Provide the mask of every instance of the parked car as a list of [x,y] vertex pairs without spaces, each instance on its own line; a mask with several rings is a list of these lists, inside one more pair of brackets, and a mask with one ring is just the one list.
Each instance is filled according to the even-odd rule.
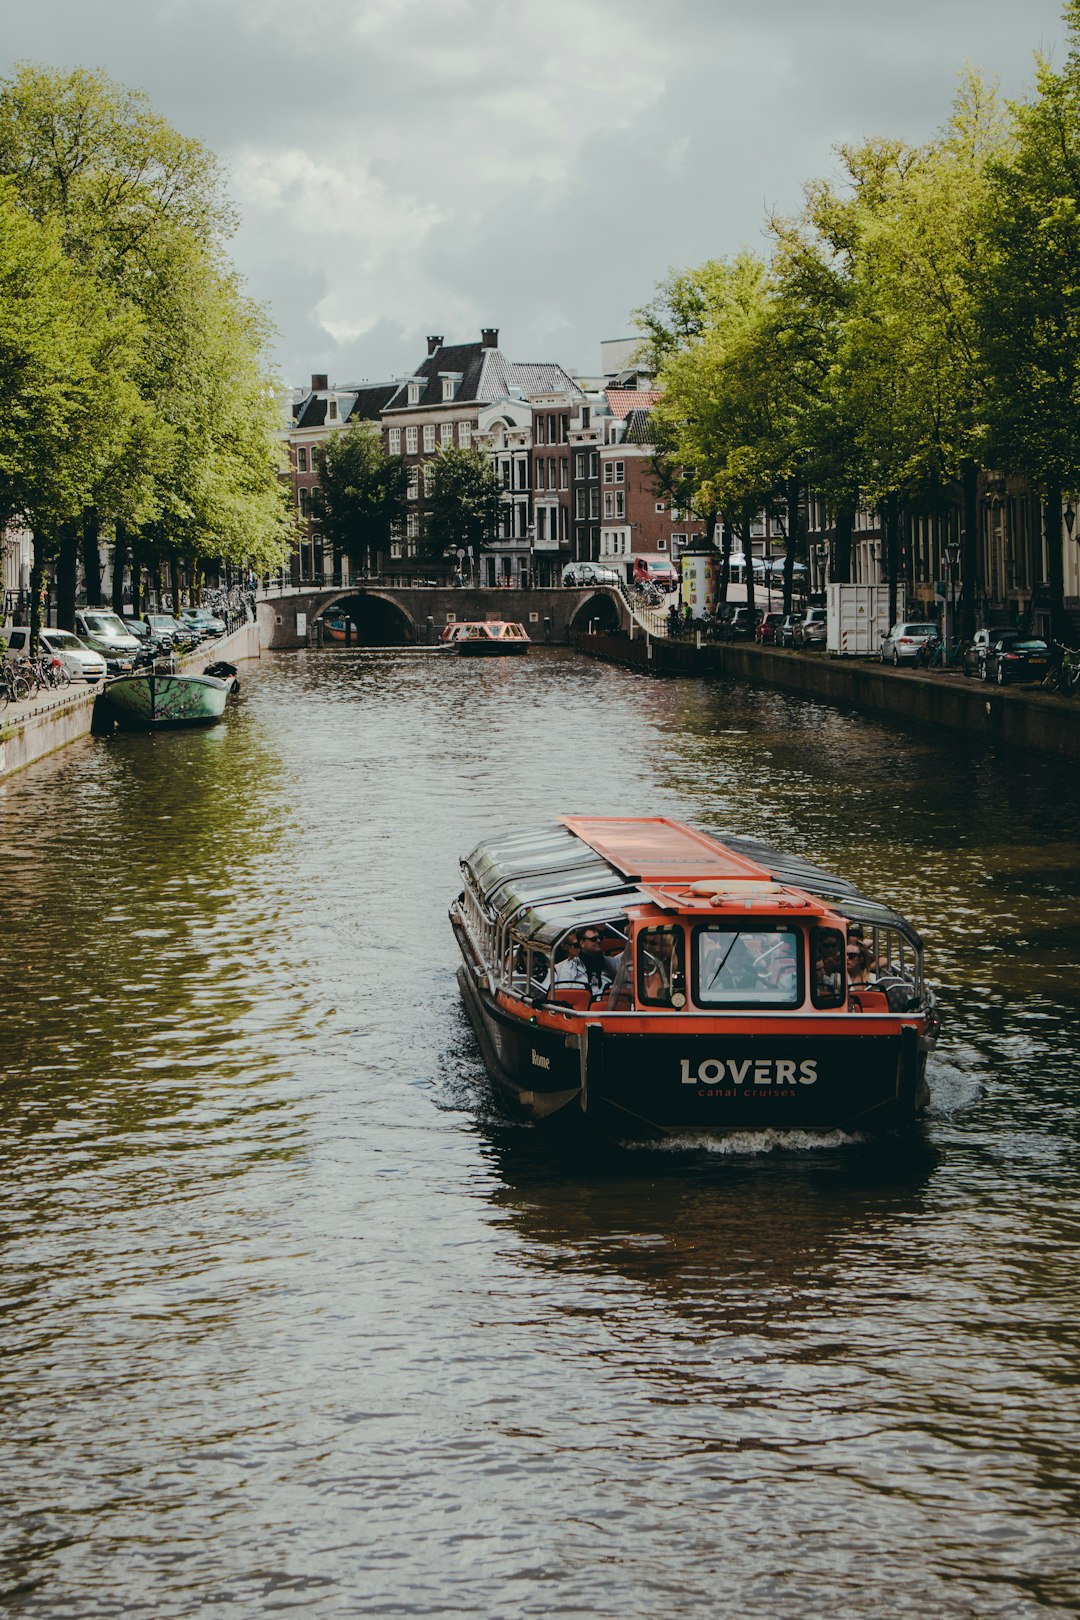
[[567,564],[562,573],[562,584],[566,586],[619,585],[623,583],[624,577],[620,569],[609,565],[588,561]]
[[915,665],[924,646],[940,636],[938,624],[922,621],[904,621],[894,625],[882,640],[880,650],[880,662],[889,662],[896,668],[903,663]]
[[215,638],[225,634],[227,627],[225,621],[204,608],[183,608],[179,616],[182,622],[197,629],[202,636]]
[[802,623],[802,615],[793,613],[783,618],[776,634],[776,644],[782,647],[795,647],[795,628]]
[[1044,640],[1011,634],[1006,638],[1000,638],[989,647],[984,661],[982,679],[1002,685],[1042,680],[1050,665],[1052,657],[1050,648]]
[[986,679],[985,662],[990,648],[998,642],[1016,641],[1021,638],[1021,632],[1013,626],[983,628],[977,630],[971,643],[964,651],[962,665],[964,675]]
[[183,624],[172,615],[159,613],[153,614],[147,613],[143,617],[151,632],[163,640],[168,639],[172,649],[181,650],[197,646],[202,638],[200,633],[194,626]]
[[141,642],[128,628],[120,616],[110,610],[88,607],[75,613],[75,631],[91,650],[99,652],[106,661],[107,671],[110,675],[130,673],[141,650]]
[[[93,682],[104,678],[107,672],[106,662],[103,656],[89,647],[71,632],[44,627],[39,634],[41,653],[58,657],[72,679]],[[8,645],[8,655],[28,656],[31,631],[26,627],[14,627],[4,632]]]
[[744,606],[735,609],[730,622],[732,635],[737,638],[750,639],[763,615],[763,610],[756,608],[752,610]]
[[632,581],[636,585],[656,585],[666,592],[679,588],[679,576],[673,564],[668,559],[653,559],[639,556],[633,559]]
[[779,612],[765,611],[755,628],[754,639],[760,644],[775,644],[779,628],[784,619],[784,615]]
[[793,628],[793,646],[805,649],[825,646],[827,634],[827,610],[822,607],[813,607],[808,609]]

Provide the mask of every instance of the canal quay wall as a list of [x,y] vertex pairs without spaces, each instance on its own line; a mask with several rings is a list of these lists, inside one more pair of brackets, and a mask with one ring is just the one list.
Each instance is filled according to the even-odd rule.
[[1052,693],[984,684],[952,671],[895,670],[879,663],[832,658],[823,653],[796,652],[744,643],[702,644],[648,636],[640,631],[635,636],[576,634],[573,642],[583,653],[656,675],[722,676],[771,686],[814,700],[861,709],[902,723],[960,732],[978,742],[1025,749],[1080,760],[1080,706]]
[[613,587],[535,587],[530,589],[387,585],[365,581],[346,586],[320,588],[288,587],[261,595],[257,608],[263,647],[272,650],[298,649],[311,644],[318,618],[337,604],[359,600],[382,605],[402,644],[424,645],[437,642],[449,621],[500,619],[523,623],[534,642],[570,644],[574,631],[600,614],[627,629],[631,615],[621,591]]
[[[100,689],[96,687],[89,691],[73,687],[60,691],[52,691],[10,706],[0,716],[0,778],[10,775],[75,741],[92,734],[95,708]],[[258,624],[249,623],[231,634],[195,650],[180,661],[181,671],[200,673],[207,662],[222,659],[236,663],[260,657]]]

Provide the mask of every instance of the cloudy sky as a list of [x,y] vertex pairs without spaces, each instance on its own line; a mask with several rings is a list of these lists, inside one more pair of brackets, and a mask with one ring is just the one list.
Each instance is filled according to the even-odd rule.
[[707,0],[347,0],[312,5],[276,0],[6,0],[0,44],[6,73],[19,61],[103,68],[118,81],[144,89],[171,124],[207,142],[225,163],[243,221],[233,253],[253,295],[270,307],[279,335],[275,362],[290,385],[326,370],[336,382],[400,376],[423,357],[427,332],[464,342],[494,324],[509,358],[596,370],[601,339],[629,334],[632,314],[669,270],[761,243],[766,210],[795,210],[806,178],[834,171],[833,145],[877,132],[924,140],[946,118],[959,69],[974,62],[1016,96],[1030,86],[1036,49],[1060,62],[1065,50],[1059,0]]

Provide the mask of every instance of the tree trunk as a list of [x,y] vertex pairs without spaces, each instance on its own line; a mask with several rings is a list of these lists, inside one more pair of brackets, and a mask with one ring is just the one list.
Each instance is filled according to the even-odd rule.
[[843,499],[838,505],[835,516],[831,577],[836,582],[848,584],[851,580],[851,569],[854,527],[857,508],[857,498],[852,495]]
[[56,575],[57,583],[57,627],[73,632],[77,590],[77,576],[81,525],[76,519],[61,525]]
[[84,510],[82,524],[82,554],[86,604],[90,607],[100,607],[102,603],[101,587],[100,528],[100,516],[96,508],[88,507]]
[[886,558],[889,595],[889,615],[890,627],[899,620],[899,577],[900,567],[899,516],[898,503],[895,496],[888,496],[882,505],[882,512],[885,535]]
[[751,633],[751,639],[754,626],[755,600],[753,560],[751,535],[754,510],[744,505],[741,512],[740,535],[742,541],[746,584],[746,602]]
[[35,530],[33,536],[33,560],[30,579],[29,632],[29,656],[36,658],[40,649],[40,633],[43,625],[45,597],[47,586],[46,566],[49,546],[49,537]]
[[1054,640],[1061,642],[1068,641],[1069,625],[1066,615],[1064,597],[1064,579],[1062,493],[1060,480],[1048,480],[1046,488],[1046,499],[1044,509],[1044,530],[1046,542],[1047,568],[1050,614],[1050,633]]
[[[961,472],[962,484],[962,520],[960,574],[962,584],[960,637],[969,641],[975,636],[977,601],[981,598],[984,586],[979,567],[981,552],[979,541],[978,504],[978,467],[974,461],[969,460],[964,462]],[[955,581],[950,588],[955,590]]]
[[118,520],[114,527],[112,570],[112,604],[114,612],[122,617],[124,606],[124,578],[129,559],[129,549],[127,529],[123,522]]
[[143,587],[143,562],[145,551],[145,542],[137,535],[132,539],[130,571],[131,581],[132,617],[140,618],[145,611],[146,603]]
[[730,563],[732,531],[730,522],[725,518],[722,525],[721,542],[721,569],[718,596],[718,605],[726,605],[730,580]]
[[793,570],[796,554],[801,544],[800,494],[802,488],[796,478],[787,479],[786,490],[787,516],[787,543],[783,577],[783,610],[786,617],[792,613],[793,580]]

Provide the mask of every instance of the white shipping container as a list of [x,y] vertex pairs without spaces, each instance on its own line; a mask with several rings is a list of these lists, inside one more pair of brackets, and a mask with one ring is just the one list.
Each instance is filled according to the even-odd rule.
[[889,612],[889,590],[887,584],[858,584],[834,583],[827,586],[827,651],[832,656],[878,657],[881,641],[890,629]]

